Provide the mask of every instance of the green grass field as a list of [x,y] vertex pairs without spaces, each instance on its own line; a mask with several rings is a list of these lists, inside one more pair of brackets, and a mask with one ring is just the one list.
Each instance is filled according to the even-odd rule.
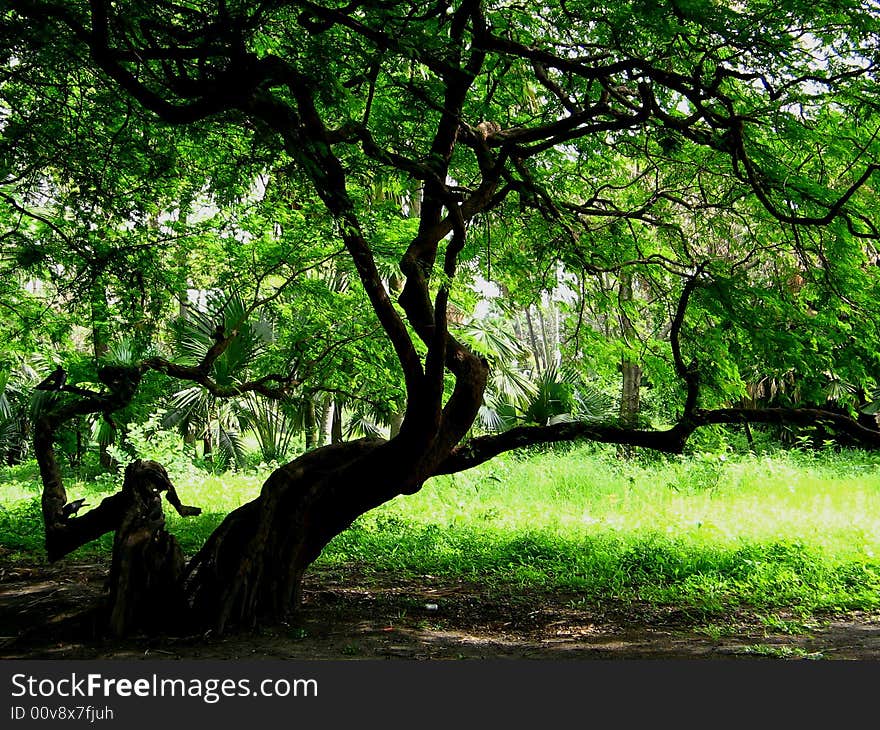
[[[725,457],[714,455],[622,462],[609,451],[580,448],[500,458],[468,473],[431,480],[419,494],[400,498],[362,517],[328,546],[318,563],[331,568],[355,563],[361,571],[398,571],[572,593],[573,602],[635,601],[678,606],[701,616],[728,615],[741,610],[794,613],[804,617],[830,612],[880,609],[880,457],[854,452],[844,454],[785,452],[765,456]],[[184,503],[202,506],[203,516],[184,520],[169,514],[170,528],[191,553],[229,510],[256,496],[265,474],[211,476],[191,473],[175,478]],[[0,470],[0,544],[30,559],[40,556],[42,535],[39,519],[38,480],[33,466]],[[113,485],[105,479],[97,483],[69,482],[70,498],[84,497],[94,505]],[[107,550],[111,539],[106,535],[102,544],[83,547],[74,557]]]

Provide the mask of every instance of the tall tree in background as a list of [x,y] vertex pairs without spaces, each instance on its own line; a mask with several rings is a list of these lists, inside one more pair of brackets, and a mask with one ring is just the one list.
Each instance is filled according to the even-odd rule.
[[[205,151],[228,135],[251,148],[251,166],[299,184],[323,209],[299,225],[326,227],[345,250],[349,265],[396,360],[395,374],[405,391],[406,409],[395,437],[335,443],[312,451],[272,473],[257,499],[231,513],[184,570],[171,541],[143,563],[166,580],[138,582],[114,571],[116,630],[138,622],[135,606],[152,583],[177,596],[181,613],[217,629],[283,615],[299,602],[302,575],[329,540],[364,512],[400,494],[414,493],[433,475],[467,469],[509,449],[542,442],[587,439],[679,452],[697,427],[718,423],[820,421],[876,446],[880,436],[843,414],[814,409],[708,407],[730,372],[729,346],[736,342],[741,356],[778,348],[778,359],[834,368],[846,361],[867,380],[877,373],[876,269],[868,266],[877,203],[873,185],[880,158],[877,70],[879,17],[869,2],[792,3],[635,0],[628,2],[549,2],[529,11],[515,4],[466,0],[423,5],[407,2],[333,4],[295,1],[139,2],[10,0],[2,13],[3,81],[26,104],[39,104],[35,72],[61,87],[112,89],[119,98],[152,114],[131,122],[185,131],[186,144]],[[467,439],[481,406],[488,377],[488,362],[463,345],[450,318],[450,293],[469,279],[484,250],[473,245],[475,223],[490,214],[519,232],[492,269],[508,268],[514,280],[554,271],[553,262],[577,262],[586,273],[662,270],[669,325],[664,354],[681,384],[679,403],[665,430],[573,422],[515,428],[500,434]],[[295,367],[228,386],[217,384],[212,368],[238,335],[235,324],[218,327],[201,361],[185,365],[154,355],[130,367],[102,368],[96,389],[58,384],[37,427],[35,446],[44,483],[43,510],[48,552],[53,560],[104,532],[145,526],[162,536],[163,524],[143,522],[154,490],[174,491],[158,465],[134,465],[120,493],[79,517],[69,507],[53,451],[56,429],[71,417],[123,408],[149,370],[190,381],[221,397],[246,393],[282,394],[302,383]],[[373,216],[373,183],[380,176],[423,191],[417,219],[391,228]],[[818,344],[798,328],[807,316],[803,302],[780,286],[784,268],[801,271],[823,336]],[[653,230],[623,246],[590,232],[612,218]],[[403,283],[396,303],[376,261],[396,251]],[[756,321],[765,317],[794,326],[767,334]],[[37,168],[44,164],[36,144],[19,156]],[[690,236],[711,224],[726,229],[710,240]],[[72,118],[94,112],[94,100],[67,112]],[[620,165],[627,156],[646,165]]]

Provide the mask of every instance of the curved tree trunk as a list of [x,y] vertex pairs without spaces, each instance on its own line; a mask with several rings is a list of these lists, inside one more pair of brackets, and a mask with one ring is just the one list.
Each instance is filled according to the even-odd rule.
[[305,571],[331,539],[347,528],[360,515],[405,491],[410,491],[411,472],[400,465],[408,463],[395,443],[370,438],[326,446],[305,454],[293,462],[277,469],[266,481],[258,498],[229,514],[187,567],[186,592],[195,620],[220,632],[230,626],[254,626],[258,621],[283,618],[298,606],[301,598],[301,582]]
[[[182,517],[200,514],[200,509],[182,504],[163,466],[154,461],[136,460],[127,467],[121,490],[103,499],[98,505],[81,515],[77,514],[84,505],[83,498],[69,503],[54,448],[56,432],[60,424],[77,416],[98,410],[97,406],[113,403],[110,399],[81,389],[73,389],[85,399],[65,403],[59,393],[45,394],[36,404],[42,416],[36,419],[34,429],[34,449],[43,482],[42,509],[47,554],[50,561],[55,561],[108,532],[115,532],[105,618],[106,627],[113,634],[119,636],[143,629],[150,631],[179,624],[188,616],[182,586],[184,558],[176,539],[166,531],[161,498],[162,492]],[[134,384],[119,397],[128,403]]]

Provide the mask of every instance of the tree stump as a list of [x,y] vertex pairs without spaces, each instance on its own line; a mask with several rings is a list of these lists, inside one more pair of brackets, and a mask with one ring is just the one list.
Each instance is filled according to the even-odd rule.
[[185,558],[177,541],[166,529],[160,493],[167,490],[176,497],[165,469],[158,462],[139,460],[127,466],[122,491],[126,502],[123,516],[115,533],[109,582],[109,607],[108,628],[111,634],[118,637],[140,630],[153,632],[181,622],[187,611],[182,585]]

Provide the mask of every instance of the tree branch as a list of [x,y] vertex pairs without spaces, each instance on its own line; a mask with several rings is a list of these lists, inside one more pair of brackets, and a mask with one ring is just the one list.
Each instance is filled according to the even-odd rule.
[[521,426],[499,434],[476,437],[454,449],[437,468],[433,475],[456,473],[472,468],[505,452],[535,445],[564,442],[589,441],[641,447],[672,454],[682,453],[691,434],[700,427],[711,425],[726,425],[752,423],[779,425],[827,425],[845,434],[870,449],[880,449],[880,431],[867,428],[848,416],[820,409],[798,408],[770,408],[764,409],[730,408],[729,409],[697,410],[668,430],[642,430],[585,422],[572,422],[541,426]]

